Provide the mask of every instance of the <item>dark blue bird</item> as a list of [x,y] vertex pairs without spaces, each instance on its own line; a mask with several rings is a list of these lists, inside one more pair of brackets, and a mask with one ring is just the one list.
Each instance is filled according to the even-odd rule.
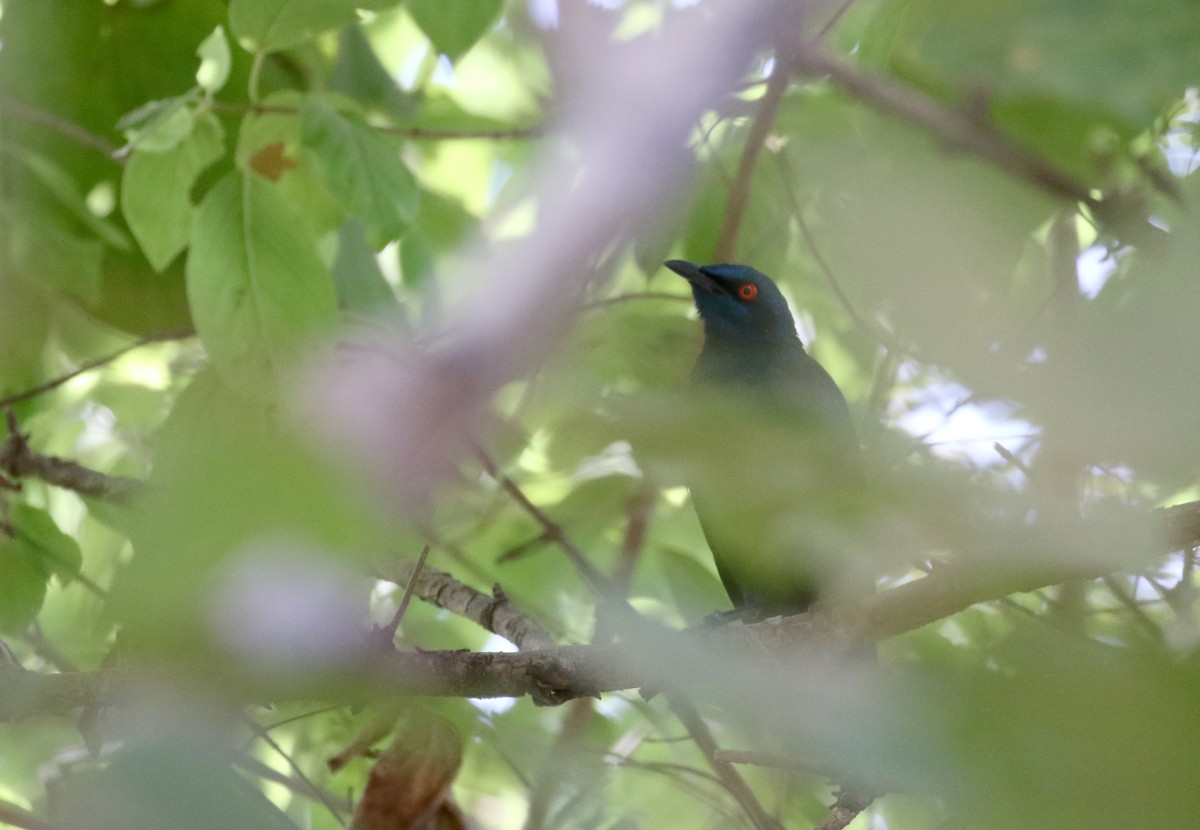
[[723,583],[735,607],[767,615],[802,612],[820,597],[871,589],[846,561],[862,480],[860,451],[845,398],[829,374],[804,349],[785,298],[771,279],[750,266],[727,264],[702,266],[673,259],[664,265],[688,281],[704,328],[704,343],[693,372],[689,395],[699,432],[688,488]]

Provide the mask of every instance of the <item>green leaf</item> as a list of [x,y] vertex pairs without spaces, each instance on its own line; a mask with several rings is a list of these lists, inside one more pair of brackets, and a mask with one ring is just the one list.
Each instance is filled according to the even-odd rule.
[[405,7],[439,52],[446,55],[452,60],[456,60],[468,51],[494,24],[501,8],[501,0],[410,0]]
[[400,247],[401,274],[405,285],[416,287],[424,286],[427,280],[436,276],[438,264],[442,256],[458,248],[477,228],[478,220],[457,201],[442,195],[426,191],[422,194],[420,210],[415,224],[404,237]]
[[694,620],[729,606],[729,600],[713,569],[704,565],[693,556],[669,547],[656,551],[655,559],[659,562],[661,574],[674,601],[685,619]]
[[253,388],[268,378],[276,379],[294,365],[303,342],[327,331],[336,318],[336,300],[331,276],[319,257],[304,222],[271,183],[256,176],[229,173],[214,186],[200,203],[193,225],[186,274],[188,297],[195,325],[213,363],[224,376],[242,388]]
[[37,615],[45,597],[47,573],[30,558],[27,546],[18,538],[11,538],[0,543],[0,631],[11,634],[20,634]]
[[52,216],[40,211],[31,211],[13,222],[9,235],[10,254],[13,262],[24,272],[70,296],[90,304],[97,301],[101,293],[102,264],[104,256],[104,248],[101,242],[93,238],[80,236],[68,231]]
[[1019,0],[962,2],[958,0],[905,0],[901,29],[892,50],[898,65],[937,84],[969,82],[997,98],[1053,96],[1063,104],[1104,109],[1129,129],[1144,127],[1196,80],[1195,66],[1200,59],[1200,45],[1194,35],[1200,25],[1200,8],[1190,0],[1051,0],[1035,3]]
[[281,110],[251,115],[243,119],[239,131],[235,157],[237,167],[265,174],[271,172],[263,169],[265,161],[276,168],[276,173],[266,176],[275,181],[285,200],[304,218],[314,237],[319,237],[340,227],[345,220],[345,210],[329,191],[308,155],[301,153],[300,119],[297,113],[306,96],[290,91],[271,94],[261,102],[264,107]]
[[212,598],[195,586],[213,584],[215,567],[249,544],[277,539],[283,545],[302,540],[328,552],[364,561],[382,548],[412,550],[409,538],[399,536],[393,511],[379,511],[368,481],[320,450],[308,435],[279,428],[287,419],[267,411],[258,395],[247,395],[227,384],[212,366],[192,377],[157,436],[151,488],[133,506],[126,522],[137,556],[115,579],[112,605],[118,618],[136,630],[140,643],[143,637],[172,650],[211,629]]
[[194,94],[188,93],[174,98],[152,101],[124,115],[117,123],[117,128],[121,130],[132,147],[152,152],[164,152],[173,148],[187,136],[193,128],[195,115],[193,107]]
[[228,81],[232,66],[232,57],[230,47],[223,27],[218,25],[210,35],[201,43],[196,52],[197,56],[202,60],[196,74],[196,83],[211,96],[222,89]]
[[395,5],[398,0],[231,0],[229,11],[230,26],[235,37],[244,48],[252,52],[262,50],[273,51],[287,48],[308,40],[328,30],[342,27],[358,20],[358,9],[379,10]]
[[296,830],[296,825],[230,764],[230,758],[200,736],[154,737],[123,743],[102,769],[84,769],[66,778],[58,793],[60,811],[70,826],[142,828],[169,827],[179,830],[205,830],[218,827],[228,830]]
[[317,99],[310,98],[301,106],[301,132],[304,146],[313,153],[316,163],[327,185],[349,211],[375,227],[384,241],[399,238],[415,218],[420,205],[420,193],[416,181],[400,158],[398,149],[357,117],[344,116]]
[[70,536],[62,532],[47,512],[26,504],[15,504],[12,509],[11,523],[15,531],[15,540],[24,548],[29,561],[39,567],[46,576],[53,574],[65,583],[77,576],[82,564],[82,553],[78,543]]
[[[42,357],[49,333],[50,310],[52,297],[35,282],[27,282],[11,271],[0,276],[0,295],[5,299],[0,305],[0,397],[26,389],[41,381]],[[16,405],[17,418],[23,420],[31,407],[37,407],[35,398]]]
[[164,153],[154,153],[139,149],[131,155],[122,178],[121,207],[132,232],[155,270],[162,271],[186,246],[190,233],[194,207],[190,198],[190,192],[200,173],[224,154],[223,130],[214,115],[207,114],[197,121],[195,129],[173,149]]
[[338,250],[332,268],[340,308],[369,313],[378,311],[385,307],[396,308],[396,297],[384,277],[375,256],[375,252],[368,243],[362,225],[351,219],[345,223],[338,233]]
[[415,113],[418,99],[416,95],[402,90],[393,76],[382,64],[378,55],[361,27],[346,27],[339,35],[337,61],[331,71],[329,81],[329,89],[345,95],[366,106],[377,109],[398,121],[409,121]]
[[75,180],[52,160],[34,152],[23,149],[11,148],[7,152],[22,164],[43,185],[54,201],[109,246],[125,251],[132,250],[132,242],[119,228],[95,215],[88,206],[87,201]]

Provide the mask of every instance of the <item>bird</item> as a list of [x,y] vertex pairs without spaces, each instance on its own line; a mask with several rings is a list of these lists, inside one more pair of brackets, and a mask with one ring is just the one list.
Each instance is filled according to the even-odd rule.
[[785,296],[768,276],[745,264],[698,265],[684,260],[668,260],[665,267],[687,280],[703,328],[704,342],[691,374],[686,414],[697,422],[688,445],[695,458],[687,474],[692,501],[721,580],[738,616],[756,618],[799,613],[840,590],[872,591],[874,582],[847,565],[842,548],[849,548],[858,495],[863,481],[861,452],[846,398],[832,377],[804,348]]

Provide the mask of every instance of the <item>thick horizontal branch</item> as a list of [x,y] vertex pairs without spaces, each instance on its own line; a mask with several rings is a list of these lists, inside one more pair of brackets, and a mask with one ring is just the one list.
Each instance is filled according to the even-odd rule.
[[[816,652],[849,652],[864,642],[881,640],[923,627],[979,603],[1080,578],[1098,577],[1106,572],[1101,564],[1070,567],[1052,564],[1044,568],[982,573],[960,565],[944,565],[925,578],[882,592],[860,605],[816,609],[804,614],[742,626],[702,627],[678,633],[648,626],[639,641],[612,645],[575,645],[512,653],[431,652],[391,653],[340,672],[338,677],[298,682],[293,678],[273,688],[258,688],[256,699],[277,701],[302,698],[344,699],[379,694],[394,696],[510,697],[531,696],[538,704],[553,705],[578,697],[647,686],[658,688],[712,682],[715,666],[723,661],[738,662],[738,671],[772,671],[795,655]],[[141,684],[140,676],[129,670],[46,674],[0,669],[0,721],[43,715],[60,715],[90,702],[118,703]],[[1191,503],[1160,512],[1176,549],[1200,542],[1200,503]],[[428,585],[437,585],[444,575],[430,574]],[[456,592],[459,588],[446,583],[444,590]],[[474,603],[487,596],[475,592]]]

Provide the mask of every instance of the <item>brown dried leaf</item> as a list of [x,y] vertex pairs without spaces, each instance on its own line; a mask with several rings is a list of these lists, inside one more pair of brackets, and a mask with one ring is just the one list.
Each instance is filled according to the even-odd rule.
[[454,830],[465,825],[450,799],[450,787],[460,767],[462,758],[462,740],[453,726],[443,718],[427,711],[414,710],[407,716],[396,737],[372,767],[367,785],[355,812],[351,830]]

